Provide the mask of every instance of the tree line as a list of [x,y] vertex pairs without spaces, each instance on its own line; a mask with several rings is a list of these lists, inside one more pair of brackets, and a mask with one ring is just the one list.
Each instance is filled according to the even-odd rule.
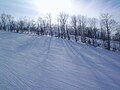
[[88,43],[86,44],[91,45],[95,47],[99,47],[98,46],[106,49],[116,51],[120,51],[120,26],[119,22],[115,21],[112,17],[112,16],[107,13],[102,14],[100,15],[100,19],[93,18],[89,18],[86,16],[79,15],[75,15],[71,16],[65,13],[60,13],[57,18],[56,21],[56,23],[53,23],[51,14],[47,14],[45,17],[45,18],[40,17],[39,16],[37,20],[29,19],[25,18],[17,19],[11,15],[3,13],[0,16],[0,30],[8,31],[13,32],[19,33],[34,34],[39,36],[40,35],[45,35],[54,36],[58,38],[61,38],[71,40],[71,39],[76,41],[77,42]]

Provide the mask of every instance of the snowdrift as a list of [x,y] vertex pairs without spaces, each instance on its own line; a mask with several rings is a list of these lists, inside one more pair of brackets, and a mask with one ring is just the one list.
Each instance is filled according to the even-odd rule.
[[19,34],[7,32],[0,32],[0,90],[120,90],[120,55],[116,53],[102,49],[98,48],[91,47],[83,44],[70,41],[62,39],[58,39],[53,37],[41,36],[40,37],[32,35],[31,36],[22,34]]

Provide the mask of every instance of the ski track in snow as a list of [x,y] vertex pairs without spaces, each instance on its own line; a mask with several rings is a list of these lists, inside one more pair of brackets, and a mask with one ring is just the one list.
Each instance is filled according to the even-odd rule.
[[91,47],[84,44],[62,39],[58,39],[53,37],[41,36],[36,36],[20,34],[13,33],[7,32],[0,32],[0,90],[120,90],[120,55],[117,53],[98,48]]

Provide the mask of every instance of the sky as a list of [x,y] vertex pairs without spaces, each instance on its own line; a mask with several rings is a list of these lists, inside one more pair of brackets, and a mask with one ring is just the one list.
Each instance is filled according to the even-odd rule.
[[59,15],[60,12],[65,12],[71,15],[86,15],[84,16],[99,18],[101,13],[110,13],[116,20],[120,21],[120,0],[0,0],[0,13],[6,13],[14,15],[12,16],[20,17],[24,17],[24,16],[28,17],[35,18],[39,16],[44,16],[49,13],[51,13],[53,16],[54,17],[58,15]]

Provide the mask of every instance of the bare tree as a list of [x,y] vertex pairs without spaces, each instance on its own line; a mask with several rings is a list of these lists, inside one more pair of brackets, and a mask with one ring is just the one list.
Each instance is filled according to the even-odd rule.
[[42,18],[40,16],[37,21],[37,33],[36,31],[37,35],[40,35],[41,32],[41,36],[42,35],[41,31],[42,33]]
[[96,18],[90,18],[89,21],[91,31],[92,35],[91,39],[92,38],[93,45],[94,47],[97,43],[97,39],[96,41],[97,37],[97,28],[96,24],[97,22]]
[[116,47],[113,47],[116,49],[120,51],[120,27],[119,23],[116,27],[116,32],[114,36],[113,35],[114,39],[114,42]]
[[69,30],[68,25],[66,25],[66,29],[67,35],[68,40],[70,40],[70,34]]
[[36,32],[36,22],[32,19],[30,23],[30,25],[31,29],[30,29],[32,34],[35,34]]
[[106,31],[104,30],[104,26],[101,20],[100,23],[100,39],[102,40],[102,44],[101,42],[103,49],[105,46],[106,35]]
[[39,17],[37,22],[38,30],[39,32],[40,30],[40,34],[43,35],[47,35],[48,32],[46,31],[47,25],[48,27],[46,20],[41,18],[42,17]]
[[59,17],[60,21],[60,25],[61,33],[61,38],[66,38],[66,33],[65,28],[68,17],[68,14],[62,13],[60,13],[60,19]]
[[2,28],[2,22],[0,18],[0,31]]
[[78,23],[77,18],[76,16],[72,16],[71,19],[71,23],[73,30],[74,28],[75,34],[74,32],[75,36],[75,40],[77,43],[78,40],[77,38],[78,36],[77,32],[78,34],[77,29],[77,21]]
[[13,28],[12,25],[13,27],[13,17],[12,16],[7,14],[6,17],[7,22],[6,23],[6,28],[7,30],[11,30],[12,32]]
[[[81,42],[86,43],[86,40],[88,44],[98,45],[97,40],[98,39],[100,39],[104,42],[101,42],[103,46],[109,50],[120,50],[120,25],[118,29],[117,26],[118,26],[117,22],[113,19],[112,19],[111,15],[107,14],[103,14],[101,15],[100,24],[100,28],[97,27],[97,21],[95,18],[91,18],[89,19],[84,16],[75,16],[75,15],[70,18],[70,20],[69,22],[68,14],[64,13],[60,13],[59,17],[57,19],[57,24],[53,24],[51,14],[48,14],[46,19],[45,17],[44,19],[39,17],[37,21],[31,20],[29,20],[25,18],[18,19],[14,19],[14,17],[10,15],[4,13],[0,15],[0,29],[5,30],[5,31],[8,30],[12,32],[14,31],[15,32],[27,33],[28,31],[28,34],[33,33],[31,34],[44,35],[48,35],[49,32],[49,35],[53,36],[53,31],[56,30],[58,30],[58,32],[56,31],[54,32],[56,37],[57,33],[58,34],[58,38],[62,38],[70,40],[70,35],[74,35],[75,37],[75,39],[76,43],[79,39],[79,35],[81,39]],[[113,33],[113,30],[115,30],[117,31]]]
[[6,22],[7,24],[6,14],[4,13],[2,13],[0,17],[1,18],[2,30],[6,30]]
[[110,40],[111,42],[111,33],[116,23],[116,22],[113,18],[112,20],[112,16],[107,13],[106,14],[102,14],[101,16],[101,20],[103,27],[106,31],[107,37],[107,47],[106,47],[109,51],[111,47]]
[[78,35],[81,36],[82,30],[82,16],[79,15],[78,18]]
[[85,32],[86,28],[87,20],[85,16],[78,16],[78,26],[79,32],[81,36],[81,42],[85,43],[86,41],[86,37],[85,36],[86,30]]
[[46,29],[47,25],[47,24],[46,20],[42,20],[42,24],[43,30],[43,35],[47,35]]
[[117,36],[118,46],[117,44],[118,47],[119,52],[120,50],[120,31],[117,31],[116,36]]
[[30,20],[27,20],[26,25],[27,29],[27,33],[30,34]]
[[47,23],[48,21],[48,26],[50,31],[50,35],[53,36],[52,25],[52,18],[50,12],[47,16],[47,21],[48,19]]
[[58,38],[60,38],[60,18],[58,16],[57,20],[57,24],[58,32],[57,31],[58,35]]

